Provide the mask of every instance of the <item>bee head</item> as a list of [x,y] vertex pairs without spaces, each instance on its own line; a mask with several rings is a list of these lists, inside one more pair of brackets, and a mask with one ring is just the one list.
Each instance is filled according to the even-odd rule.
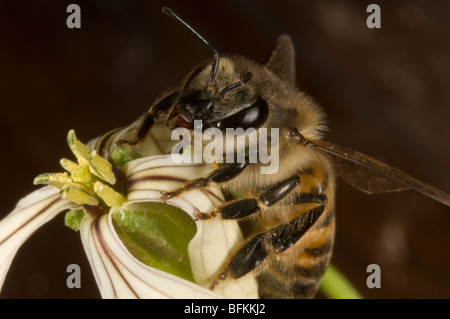
[[269,111],[267,102],[254,92],[251,85],[253,74],[258,68],[253,62],[240,57],[236,58],[220,57],[217,51],[202,36],[171,10],[163,7],[163,12],[176,20],[191,32],[213,51],[214,58],[201,65],[188,76],[181,87],[177,98],[167,121],[169,128],[183,127],[193,129],[194,120],[202,120],[203,129],[214,127],[223,130],[227,128],[241,128],[246,129],[250,127],[258,128],[266,122]]

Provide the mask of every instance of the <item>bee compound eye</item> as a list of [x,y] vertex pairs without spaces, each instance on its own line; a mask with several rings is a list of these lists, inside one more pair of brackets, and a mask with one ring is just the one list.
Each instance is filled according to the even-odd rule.
[[269,111],[268,105],[265,99],[259,97],[253,104],[246,108],[230,116],[223,119],[216,124],[217,128],[223,130],[227,128],[241,128],[246,129],[252,127],[257,128],[263,125],[267,119]]

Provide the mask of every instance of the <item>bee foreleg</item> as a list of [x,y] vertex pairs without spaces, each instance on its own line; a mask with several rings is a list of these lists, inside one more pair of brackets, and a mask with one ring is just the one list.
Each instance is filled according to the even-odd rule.
[[124,144],[132,146],[138,145],[142,143],[145,139],[148,133],[151,129],[153,127],[154,121],[153,115],[147,112],[142,115],[137,132],[134,138],[130,141],[119,140],[117,143],[120,144]]
[[128,145],[133,146],[141,144],[145,139],[153,126],[155,117],[167,116],[168,111],[172,104],[176,96],[176,92],[172,92],[160,100],[151,107],[149,111],[145,112],[141,117],[138,126],[136,134],[131,141],[125,140],[120,140],[115,143],[121,145]]

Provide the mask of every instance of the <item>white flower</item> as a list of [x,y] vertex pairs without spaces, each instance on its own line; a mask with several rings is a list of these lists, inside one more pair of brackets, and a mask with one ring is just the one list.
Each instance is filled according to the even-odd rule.
[[[220,189],[211,187],[190,191],[161,204],[161,192],[176,189],[189,180],[207,174],[212,168],[198,164],[174,164],[169,154],[174,141],[170,141],[170,133],[164,125],[155,125],[145,143],[135,149],[137,153],[121,148],[114,148],[115,142],[133,136],[136,124],[132,124],[129,128],[113,131],[85,145],[77,140],[74,131],[69,132],[68,143],[78,162],[65,159],[60,161],[66,173],[43,174],[36,178],[35,183],[49,185],[35,191],[19,201],[15,209],[0,222],[0,289],[16,252],[32,233],[59,213],[70,210],[66,217],[67,223],[80,230],[81,239],[103,298],[258,298],[255,277],[251,274],[238,280],[225,279],[213,292],[206,288],[224,268],[228,255],[244,240],[236,222],[216,219],[192,222],[197,211],[207,212],[223,201]],[[121,227],[138,214],[165,219],[177,208],[188,214],[191,218],[181,217],[173,221],[179,229],[175,236],[164,234],[164,228],[146,219],[127,234]],[[138,241],[148,233],[147,226],[158,235],[153,238],[156,242],[150,244],[155,253],[145,252],[146,243],[142,244]],[[182,250],[177,246],[182,237],[189,233],[189,227],[194,227],[193,237],[187,247],[187,259]],[[157,259],[160,253],[163,260],[159,268]],[[142,157],[132,159],[138,152]]]

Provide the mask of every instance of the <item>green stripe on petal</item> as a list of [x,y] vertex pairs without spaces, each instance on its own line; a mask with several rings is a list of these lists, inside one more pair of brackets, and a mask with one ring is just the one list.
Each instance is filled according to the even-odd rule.
[[[182,186],[187,180],[205,176],[212,168],[204,165],[186,164],[178,164],[173,162],[170,155],[141,158],[124,164],[124,171],[127,177],[128,183],[127,194],[128,198],[127,206],[137,202],[160,201],[162,191],[169,191]],[[224,221],[218,218],[216,219],[196,222],[197,231],[194,237],[189,243],[188,252],[194,279],[198,285],[207,289],[217,275],[224,269],[230,253],[236,249],[243,240],[242,234],[236,221]],[[196,189],[167,200],[166,204],[178,207],[194,218],[197,210],[208,212],[224,200],[219,188],[209,187],[201,190]],[[230,278],[222,280],[214,292],[226,298],[258,298],[258,287],[253,273],[236,280]]]
[[196,232],[196,227],[194,222],[190,216],[178,208],[160,203],[152,202],[130,205],[125,209],[122,208],[113,215],[113,223],[118,234],[124,244],[133,255],[139,260],[147,265],[175,275],[184,279],[194,282],[188,254],[188,245],[190,241],[194,236]]
[[101,215],[95,218],[88,214],[83,218],[80,229],[80,233],[87,256],[94,271],[94,275],[103,298],[220,298],[220,296],[189,281],[185,280],[173,275],[148,266],[141,262],[131,255],[119,238],[113,225],[111,219],[114,214],[113,213]]

